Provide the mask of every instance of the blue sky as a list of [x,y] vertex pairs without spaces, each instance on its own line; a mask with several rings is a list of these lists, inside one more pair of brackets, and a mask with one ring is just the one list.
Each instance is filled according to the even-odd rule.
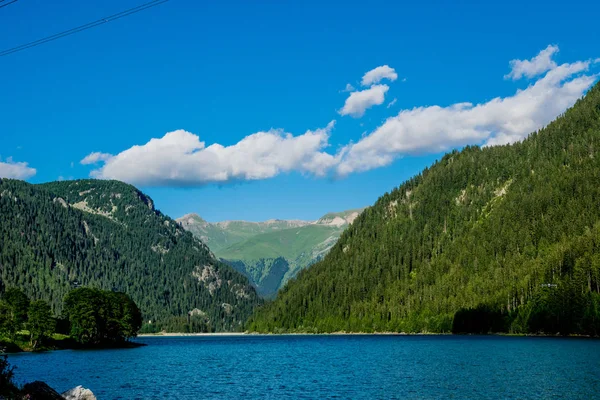
[[[25,178],[32,183],[92,176],[121,179],[135,184],[153,197],[158,208],[174,218],[193,211],[210,220],[316,219],[324,213],[368,205],[439,158],[445,151],[468,144],[512,143],[559,114],[597,80],[600,35],[592,17],[600,12],[598,2],[504,2],[492,6],[491,2],[351,2],[223,1],[199,2],[172,0],[157,7],[60,40],[0,58],[0,168],[0,174]],[[5,49],[50,35],[138,5],[144,1],[61,1],[21,0],[0,10],[0,49]],[[360,84],[366,72],[386,65],[394,74],[377,74],[374,83]],[[351,105],[363,116],[341,112],[352,93],[344,90],[349,83],[359,95]],[[93,152],[105,153],[104,161],[85,165],[80,162]],[[385,85],[383,100],[370,91]]]

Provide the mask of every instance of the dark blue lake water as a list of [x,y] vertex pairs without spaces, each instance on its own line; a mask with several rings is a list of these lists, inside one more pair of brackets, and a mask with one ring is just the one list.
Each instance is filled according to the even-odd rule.
[[582,399],[600,398],[600,340],[578,339],[472,336],[241,336],[237,337],[162,337],[137,339],[149,346],[133,349],[90,351],[58,351],[39,354],[25,354],[11,355],[8,361],[17,366],[16,377],[19,382],[43,380],[61,392],[79,384],[92,389],[99,399],[283,399],[316,399],[329,398],[352,399],[447,399],[451,398],[514,399],[545,399],[549,398]]

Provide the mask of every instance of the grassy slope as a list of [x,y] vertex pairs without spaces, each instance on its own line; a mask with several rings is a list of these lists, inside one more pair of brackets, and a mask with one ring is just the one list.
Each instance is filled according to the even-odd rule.
[[290,228],[291,222],[280,220],[265,222],[227,221],[216,223],[208,223],[196,214],[191,214],[177,219],[184,227],[206,243],[213,252],[218,255],[222,250],[260,234],[268,233]]
[[317,224],[301,221],[272,220],[263,222],[229,221],[214,223],[208,223],[196,214],[189,214],[176,220],[186,229],[205,242],[216,255],[250,278],[260,294],[265,297],[273,297],[279,288],[300,271],[323,257],[335,243],[346,226],[328,225],[334,223],[338,223],[347,218],[351,221],[355,214],[361,213],[362,209],[328,213],[319,219]]
[[[4,349],[4,351],[9,353],[34,351],[30,343],[29,331],[22,331],[17,333],[15,340],[5,337],[0,337],[0,349]],[[73,348],[77,347],[77,343],[74,341],[67,335],[59,334],[57,333],[52,335],[52,337],[48,339],[46,343],[37,347],[36,351],[41,351]]]
[[337,236],[341,233],[342,229],[335,227],[323,225],[309,225],[303,227],[287,229],[256,235],[242,242],[233,245],[218,252],[217,255],[222,258],[233,260],[254,260],[262,258],[270,258],[283,257],[290,260],[295,260],[300,258],[304,255],[312,254],[311,250],[333,235]]
[[297,274],[301,269],[305,268],[324,255],[337,240],[343,229],[334,226],[320,225],[309,225],[301,227],[281,230],[257,235],[220,251],[216,254],[251,279],[261,296],[271,298],[286,282]]

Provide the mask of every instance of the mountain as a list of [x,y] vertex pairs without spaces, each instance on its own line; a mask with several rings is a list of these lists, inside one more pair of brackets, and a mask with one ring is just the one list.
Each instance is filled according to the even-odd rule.
[[291,278],[301,270],[321,259],[335,243],[344,229],[359,215],[362,209],[357,209],[336,213],[330,213],[315,221],[287,220],[270,220],[263,222],[229,221],[210,223],[195,214],[189,214],[176,220],[184,227],[205,242],[217,256],[248,277],[259,293],[265,297],[272,297]]
[[118,290],[129,294],[142,310],[146,330],[195,331],[221,331],[238,330],[260,300],[246,278],[230,267],[215,259],[207,247],[173,220],[156,210],[152,200],[134,187],[117,181],[82,180],[34,185],[15,180],[1,179],[0,184],[0,277],[2,287],[19,286],[32,298],[49,300],[55,313],[60,316],[63,298],[70,289],[80,286],[89,286],[107,290]]
[[270,220],[263,222],[233,221],[226,221],[214,223],[207,222],[196,214],[188,214],[177,219],[181,226],[192,233],[206,244],[213,252],[218,253],[223,249],[262,233],[267,233],[284,229],[302,227],[311,223],[307,221],[291,220]]
[[319,332],[348,331],[463,332],[578,333],[596,335],[600,333],[600,154],[600,85],[595,85],[586,96],[545,128],[533,133],[524,141],[510,145],[483,148],[469,147],[448,154],[418,175],[381,197],[349,226],[324,260],[303,271],[279,293],[276,300],[257,311],[248,324],[252,331],[302,331]]

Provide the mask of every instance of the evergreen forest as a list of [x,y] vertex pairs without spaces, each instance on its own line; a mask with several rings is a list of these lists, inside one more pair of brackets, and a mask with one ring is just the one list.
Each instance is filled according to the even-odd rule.
[[59,182],[37,185],[15,180],[0,179],[0,291],[13,287],[21,289],[30,299],[46,301],[55,316],[64,316],[63,298],[73,289],[85,287],[124,293],[130,296],[142,311],[144,332],[170,331],[187,332],[239,331],[260,300],[246,277],[216,259],[205,245],[171,219],[155,209],[152,200],[133,186],[118,181],[84,180]]

